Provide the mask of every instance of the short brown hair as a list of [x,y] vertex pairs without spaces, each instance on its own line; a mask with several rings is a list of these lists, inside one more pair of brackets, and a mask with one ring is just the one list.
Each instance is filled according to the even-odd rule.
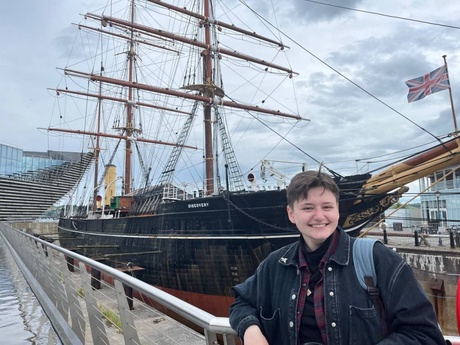
[[321,187],[332,192],[336,198],[337,202],[339,201],[339,189],[336,183],[333,178],[329,175],[320,171],[309,170],[299,173],[293,177],[287,189],[287,203],[292,209],[294,202],[300,199],[307,199],[309,190],[316,187]]

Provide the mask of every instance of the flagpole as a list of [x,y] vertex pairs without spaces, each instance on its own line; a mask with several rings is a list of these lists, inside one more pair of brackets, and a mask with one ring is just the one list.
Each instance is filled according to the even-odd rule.
[[454,124],[455,136],[458,136],[458,131],[456,117],[455,113],[453,100],[452,93],[448,71],[446,57],[446,55],[443,55],[444,62],[446,69],[447,75],[449,82],[449,86],[448,91],[449,89],[450,100],[452,112],[453,120]]

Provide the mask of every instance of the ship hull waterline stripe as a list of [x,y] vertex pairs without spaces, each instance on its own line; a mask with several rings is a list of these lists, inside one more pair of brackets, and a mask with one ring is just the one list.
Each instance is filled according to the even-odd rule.
[[295,238],[299,237],[300,233],[293,234],[287,235],[274,235],[264,236],[260,235],[252,236],[190,236],[154,235],[135,235],[113,234],[99,233],[79,231],[75,230],[64,229],[60,227],[59,230],[68,232],[77,233],[84,235],[88,235],[104,237],[127,238],[133,238],[156,239],[169,239],[192,240],[201,240],[205,239],[216,240],[232,240],[236,239],[249,240],[257,240],[269,238]]

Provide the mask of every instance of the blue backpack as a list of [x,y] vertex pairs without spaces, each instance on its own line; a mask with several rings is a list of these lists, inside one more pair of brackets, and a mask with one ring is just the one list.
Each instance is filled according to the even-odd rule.
[[385,335],[387,333],[386,318],[384,307],[380,297],[380,292],[377,286],[377,276],[375,270],[373,254],[373,247],[378,240],[363,238],[357,238],[354,242],[352,251],[353,253],[353,260],[356,274],[362,288],[368,292],[370,298],[376,307],[382,321],[382,330]]

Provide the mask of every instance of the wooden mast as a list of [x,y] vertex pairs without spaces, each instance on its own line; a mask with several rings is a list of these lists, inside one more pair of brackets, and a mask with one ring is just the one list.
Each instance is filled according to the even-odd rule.
[[[93,180],[94,178],[93,184],[94,182],[93,191],[93,211],[97,211],[97,206],[98,184],[99,168],[100,146],[100,136],[96,134],[96,142],[94,150],[95,152],[95,170]],[[102,99],[99,98],[98,101],[97,127],[97,133],[101,133],[101,121],[102,103]],[[99,95],[103,94],[102,93],[102,82],[99,82]],[[100,75],[102,75],[103,69],[103,65],[101,61]]]
[[[214,164],[212,140],[212,105],[208,103],[204,105],[204,121],[205,143],[205,170],[206,178],[205,182],[206,186],[206,194],[209,195],[214,192]],[[204,84],[212,87],[203,89],[206,97],[214,98],[213,92],[214,88],[213,89],[214,82],[212,78],[212,58],[211,45],[212,47],[210,26],[209,22],[205,22],[204,25],[205,38],[205,43],[208,48],[202,52],[203,60],[203,72]],[[204,0],[204,16],[208,19],[210,15],[209,0]]]
[[[132,146],[131,140],[133,133],[133,88],[128,86],[128,101],[126,107],[126,124],[125,133],[127,137],[125,141],[125,162],[124,185],[124,194],[129,194],[131,191],[131,159],[132,151],[131,144]],[[129,61],[128,80],[131,84],[133,81],[133,72],[135,55],[134,44],[134,32],[131,28],[130,33],[129,48],[128,57]],[[134,15],[135,7],[134,0],[131,0],[131,23],[134,23]]]

